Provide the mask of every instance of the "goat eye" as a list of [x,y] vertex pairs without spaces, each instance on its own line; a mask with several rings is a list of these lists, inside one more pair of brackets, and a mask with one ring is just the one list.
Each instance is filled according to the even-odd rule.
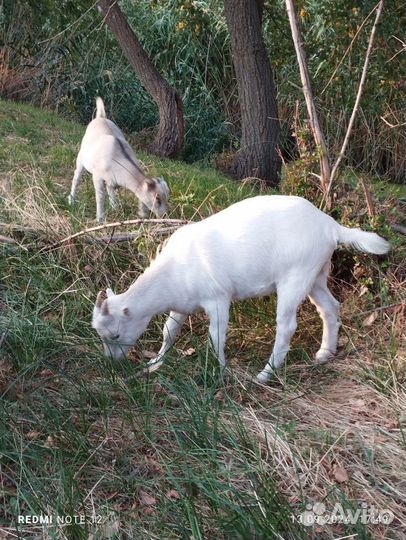
[[119,339],[120,335],[118,334],[116,335],[115,335],[110,338],[111,340],[115,340]]
[[158,196],[157,194],[156,199],[157,204],[161,204],[161,199],[159,195]]

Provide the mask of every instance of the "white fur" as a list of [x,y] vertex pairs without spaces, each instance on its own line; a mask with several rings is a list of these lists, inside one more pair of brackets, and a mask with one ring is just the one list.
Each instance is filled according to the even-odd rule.
[[150,210],[159,216],[165,214],[168,208],[169,190],[167,184],[163,178],[148,178],[143,171],[142,167],[120,129],[111,121],[106,118],[104,106],[102,99],[98,97],[96,101],[97,107],[96,118],[89,123],[82,141],[76,164],[76,168],[72,182],[71,192],[68,199],[70,204],[74,202],[78,185],[84,169],[92,174],[96,196],[97,212],[97,219],[101,222],[105,220],[104,204],[106,189],[109,196],[110,203],[113,208],[117,207],[116,187],[123,187],[132,191],[140,199],[139,213],[142,217],[146,217]]
[[291,338],[296,328],[296,311],[307,295],[317,309],[323,322],[322,344],[316,355],[316,362],[327,362],[336,352],[339,324],[338,320],[339,304],[326,287],[331,257],[338,244],[347,243],[370,253],[385,253],[390,245],[376,234],[343,227],[303,198],[291,196],[260,196],[244,200],[200,222],[184,226],[171,236],[156,259],[126,292],[116,295],[108,289],[106,300],[100,292],[93,312],[93,326],[102,338],[106,353],[118,359],[127,352],[145,330],[154,315],[171,310],[164,328],[164,340],[157,357],[150,362],[150,371],[156,370],[161,365],[163,356],[172,345],[187,315],[198,310],[205,310],[210,320],[210,336],[221,365],[226,365],[224,350],[231,301],[278,293],[276,338],[272,354],[264,369],[258,376],[258,380],[263,382],[269,379],[273,371],[281,366],[288,350]]

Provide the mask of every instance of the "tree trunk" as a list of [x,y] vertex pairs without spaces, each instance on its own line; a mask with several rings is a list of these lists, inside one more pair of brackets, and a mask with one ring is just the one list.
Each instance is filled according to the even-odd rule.
[[240,102],[242,131],[241,146],[234,163],[234,173],[238,179],[252,176],[260,178],[269,184],[274,186],[278,185],[280,178],[281,160],[277,151],[280,130],[275,89],[272,70],[263,39],[261,25],[263,5],[263,0],[224,0],[224,11],[231,37],[233,62],[235,67]]
[[108,26],[115,36],[123,52],[129,61],[140,81],[158,105],[160,120],[158,133],[155,140],[152,144],[151,150],[154,154],[165,157],[175,157],[182,148],[184,136],[184,120],[182,99],[177,93],[161,75],[155,67],[124,16],[116,0],[98,0],[98,7]]

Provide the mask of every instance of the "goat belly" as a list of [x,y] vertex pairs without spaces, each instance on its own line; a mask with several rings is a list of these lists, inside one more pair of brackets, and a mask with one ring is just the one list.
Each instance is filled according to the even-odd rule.
[[239,300],[243,300],[249,298],[261,297],[269,295],[276,292],[276,287],[274,283],[268,284],[270,283],[264,284],[258,284],[252,283],[242,291],[238,291],[236,296],[232,299]]

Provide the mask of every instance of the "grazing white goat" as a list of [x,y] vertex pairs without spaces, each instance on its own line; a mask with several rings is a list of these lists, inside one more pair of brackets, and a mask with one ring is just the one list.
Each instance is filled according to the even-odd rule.
[[274,370],[281,366],[288,351],[291,338],[296,328],[296,311],[307,295],[316,307],[323,322],[322,345],[316,355],[316,362],[323,363],[329,360],[336,352],[339,323],[338,319],[339,303],[332,295],[327,286],[331,257],[338,244],[349,244],[362,251],[377,254],[386,253],[390,247],[388,242],[374,233],[344,227],[303,198],[292,196],[259,196],[241,201],[206,219],[180,228],[171,236],[155,260],[126,292],[116,295],[109,289],[99,292],[94,309],[92,324],[102,339],[106,355],[118,359],[124,355],[146,329],[152,317],[162,312],[171,311],[163,330],[163,344],[156,358],[148,363],[151,372],[161,365],[163,356],[172,345],[187,315],[198,310],[204,310],[210,319],[209,331],[212,343],[222,366],[226,364],[224,350],[231,301],[277,293],[277,327],[273,352],[265,367],[256,378],[262,382],[267,381]]
[[139,198],[139,216],[146,217],[150,210],[160,217],[165,214],[168,208],[169,190],[166,182],[162,177],[154,178],[148,178],[145,174],[131,147],[125,139],[124,135],[115,123],[106,118],[103,100],[99,96],[96,100],[96,118],[91,121],[87,127],[76,162],[76,168],[72,182],[71,191],[68,199],[70,204],[74,203],[78,185],[84,169],[92,174],[96,196],[97,212],[97,220],[101,222],[105,220],[104,206],[106,187],[111,206],[115,209],[117,205],[116,188],[123,187],[133,192]]

